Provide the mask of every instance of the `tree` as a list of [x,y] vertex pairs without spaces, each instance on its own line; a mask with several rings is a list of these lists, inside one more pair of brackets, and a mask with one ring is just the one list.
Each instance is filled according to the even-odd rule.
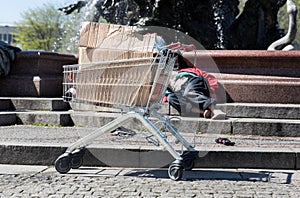
[[22,14],[23,19],[18,23],[16,24],[17,26],[14,36],[17,43],[21,44],[23,50],[42,50],[56,52],[60,52],[64,51],[63,44],[66,38],[70,31],[66,30],[67,22],[69,23],[66,16],[65,16],[60,12],[51,4],[44,4],[43,6],[36,9],[30,9]]

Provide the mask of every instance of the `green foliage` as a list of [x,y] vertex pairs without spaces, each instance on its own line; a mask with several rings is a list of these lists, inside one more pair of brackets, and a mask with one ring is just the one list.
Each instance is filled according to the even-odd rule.
[[44,127],[61,127],[61,125],[57,125],[44,123],[34,123],[33,126]]
[[[23,19],[17,24],[17,28],[14,37],[18,44],[21,44],[23,50],[41,50],[57,52],[72,53],[78,53],[77,49],[78,45],[78,41],[80,25],[82,20],[90,21],[92,17],[90,16],[83,16],[79,13],[74,12],[70,15],[65,16],[62,12],[58,11],[58,7],[51,4],[45,4],[41,7],[36,9],[30,9],[22,15]],[[288,29],[288,15],[286,11],[286,5],[279,10],[278,18],[280,26],[286,33]],[[300,43],[300,18],[298,13],[297,19],[299,19],[297,22],[298,31],[297,36],[295,42]],[[246,0],[240,0],[239,8],[241,13],[243,10]],[[299,10],[300,8],[300,0],[294,0]],[[104,21],[102,18],[101,20],[103,23]]]
[[78,30],[76,31],[73,29],[68,28],[71,23],[70,19],[58,10],[54,5],[50,4],[44,4],[43,6],[35,9],[30,9],[22,14],[22,20],[16,24],[17,26],[14,36],[17,43],[21,44],[23,50],[42,50],[56,52],[62,52],[75,53],[77,48],[77,44],[72,48],[68,47],[66,43],[69,43],[72,36],[75,35]]

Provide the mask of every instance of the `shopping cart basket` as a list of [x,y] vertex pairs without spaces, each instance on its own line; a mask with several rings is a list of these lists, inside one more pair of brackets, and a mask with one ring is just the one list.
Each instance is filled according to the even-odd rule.
[[[176,59],[176,54],[169,50],[150,58],[139,58],[124,60],[119,60],[87,64],[70,65],[64,66],[64,80],[63,84],[64,90],[64,99],[67,101],[119,108],[126,112],[107,124],[99,128],[70,145],[65,152],[65,153],[58,157],[55,163],[56,170],[60,173],[66,173],[73,169],[79,168],[83,162],[84,149],[96,138],[108,132],[110,132],[125,124],[130,119],[134,118],[140,121],[166,150],[176,159],[169,167],[168,172],[170,178],[174,180],[180,180],[183,174],[183,170],[191,170],[194,166],[194,162],[197,152],[194,147],[186,140],[179,133],[168,117],[158,113],[158,110],[168,84],[171,73]],[[181,153],[177,152],[168,141],[164,134],[150,121],[150,117],[158,119],[165,124],[167,128],[176,139],[187,149]]]

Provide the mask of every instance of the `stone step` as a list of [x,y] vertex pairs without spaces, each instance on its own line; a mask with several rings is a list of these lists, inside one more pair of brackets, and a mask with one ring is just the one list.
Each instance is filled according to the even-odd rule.
[[17,124],[30,125],[46,125],[65,126],[74,126],[74,123],[72,119],[71,115],[69,111],[25,111],[21,112],[15,112],[17,117]]
[[299,119],[300,117],[300,104],[277,104],[257,103],[228,103],[224,104],[217,104],[217,107],[221,109],[226,113],[228,117],[237,118],[259,118],[280,119]]
[[195,52],[188,52],[183,55],[194,63],[195,60],[202,70],[215,73],[230,74],[262,75],[267,76],[295,77],[300,77],[300,51],[283,51],[279,50],[275,51],[265,50],[198,50],[195,58]]
[[300,63],[300,51],[278,51],[256,50],[198,50],[195,57],[195,52],[189,52],[184,54],[184,56],[194,63],[195,61],[197,63],[200,69],[208,72],[215,73],[220,82],[227,92],[227,101],[234,102],[268,103],[289,103],[300,104]]
[[11,102],[9,98],[8,99],[0,98],[0,111],[2,111],[13,110],[14,108],[14,106],[13,108]]
[[[226,112],[228,117],[233,118],[256,118],[279,119],[300,119],[300,104],[279,104],[257,103],[226,103],[224,104],[217,104],[217,108],[219,108]],[[117,109],[100,107],[97,107],[85,104],[72,103],[64,102],[62,98],[51,98],[29,97],[0,97],[0,111],[13,110],[19,111],[30,110],[57,111],[64,111],[72,109],[75,111],[79,111],[86,110],[90,111],[113,112],[121,112]],[[178,115],[178,113],[166,103],[162,105],[161,113],[165,114]]]
[[15,112],[0,112],[0,126],[4,126],[13,125],[17,124],[17,116]]
[[68,102],[64,102],[62,98],[50,98],[30,97],[0,97],[0,110],[15,110],[19,111],[28,110],[33,110],[54,111],[65,111],[70,109],[70,106]]
[[[231,118],[224,120],[213,120],[201,118],[191,118],[181,117],[183,118],[174,117],[174,122],[183,131],[189,131],[206,134],[216,134],[247,135],[269,136],[288,137],[299,137],[300,131],[300,119],[270,119],[248,118]],[[24,124],[25,125],[48,125],[71,126],[100,127],[117,118],[121,114],[117,113],[82,112],[66,111],[16,111],[12,112],[0,112],[2,125]],[[140,127],[134,119],[131,127]]]
[[219,81],[223,86],[226,91],[227,96],[227,101],[236,102],[261,103],[283,103],[300,104],[300,97],[298,97],[300,93],[300,78],[282,77],[259,76],[255,75],[229,75],[221,74],[222,78]]
[[[259,169],[263,168],[274,169],[291,169],[299,170],[300,168],[299,158],[300,149],[262,149],[253,147],[243,148],[230,148],[224,147],[216,149],[210,149],[205,147],[200,150],[203,155],[196,158],[195,163],[195,168],[255,168]],[[167,167],[175,160],[166,150],[162,149],[128,145],[119,146],[105,145],[93,145],[86,150],[83,160],[83,166],[99,166],[122,167],[149,168],[158,168]],[[0,164],[20,164],[53,166],[56,159],[63,154],[70,144],[64,144],[58,143],[54,144],[48,143],[26,143],[28,144],[22,143],[5,143],[0,145],[0,151],[3,157],[0,158]]]
[[[228,168],[269,168],[292,169],[300,169],[300,149],[299,145],[300,138],[287,138],[248,136],[228,136],[217,134],[201,135],[187,134],[195,137],[195,141],[187,140],[194,145],[200,153],[195,162],[195,167]],[[51,166],[58,157],[65,152],[66,148],[82,137],[93,132],[96,128],[74,127],[55,127],[33,126],[9,126],[0,128],[0,152],[1,154],[0,163],[11,164],[25,164],[44,165]],[[87,147],[84,159],[84,165],[99,166],[130,167],[149,167],[156,168],[167,167],[175,159],[161,146],[156,146],[146,141],[145,137],[142,133],[138,133],[131,137],[113,136],[109,133],[93,140],[92,144]],[[216,144],[215,139],[219,137],[226,137],[235,142],[235,146],[226,146],[222,144]],[[173,137],[168,135],[168,140],[175,150],[181,151],[181,144],[176,144]]]
[[[279,119],[299,119],[300,117],[300,104],[278,104],[258,103],[226,103],[222,104],[217,104],[215,108],[220,109],[226,113],[228,118],[256,118]],[[163,104],[162,109],[159,111],[164,114],[173,115],[178,115],[178,112],[167,104]]]
[[[198,133],[212,133],[231,134],[236,135],[240,134],[247,135],[271,136],[290,137],[295,137],[299,136],[300,132],[300,119],[269,119],[247,118],[231,118],[224,120],[213,120],[201,118],[190,118],[182,117],[181,120],[180,128],[188,130],[196,131]],[[97,127],[102,126],[110,121],[114,120],[118,114],[114,113],[75,113],[71,115],[72,119],[75,125],[82,126],[86,126]],[[180,121],[176,121],[179,119],[174,119],[174,122],[179,125]]]

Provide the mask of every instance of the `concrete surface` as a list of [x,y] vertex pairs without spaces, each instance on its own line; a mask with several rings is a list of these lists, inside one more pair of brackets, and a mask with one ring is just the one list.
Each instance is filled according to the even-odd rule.
[[[289,169],[299,169],[300,165],[299,155],[300,145],[299,132],[300,134],[299,105],[295,104],[278,104],[226,103],[217,106],[227,112],[228,119],[219,121],[213,121],[201,118],[181,118],[181,123],[175,118],[173,122],[181,126],[181,132],[190,143],[195,144],[200,153],[195,165],[200,168],[266,168]],[[72,106],[58,98],[0,98],[0,147],[1,153],[0,163],[13,164],[52,165],[57,157],[62,154],[69,145],[87,134],[120,116],[118,111],[107,109],[103,112],[88,111],[70,110]],[[138,133],[131,137],[125,137],[113,136],[109,133],[102,137],[97,138],[88,148],[84,161],[84,165],[123,167],[167,167],[173,159],[161,146],[157,147],[146,141],[145,137],[150,135],[136,120],[132,120],[124,126],[133,130]],[[237,143],[233,147],[229,147],[215,143],[215,139],[219,137],[225,137]],[[180,145],[176,144],[174,138],[166,133],[168,140],[176,149],[181,150]],[[169,113],[168,105],[164,105],[161,113]],[[78,105],[79,110],[89,109],[84,105]],[[173,115],[174,110],[170,109]],[[104,110],[97,108],[96,110]]]
[[[242,136],[229,136],[218,134],[203,134],[181,133],[187,140],[196,146],[196,149],[200,152],[195,162],[195,167],[210,168],[258,168],[281,169],[299,169],[300,138],[280,137]],[[33,126],[4,126],[0,127],[0,148],[1,154],[0,163],[9,164],[53,165],[56,158],[62,154],[70,144],[74,142],[95,130],[97,128],[74,127],[55,127]],[[135,135],[130,137],[118,136],[113,136],[110,132],[95,139],[87,148],[84,160],[84,165],[122,167],[156,167],[154,168],[167,167],[174,159],[164,149],[161,145],[155,146],[146,140],[149,133],[142,131],[136,131]],[[215,139],[219,137],[225,137],[236,143],[233,147],[215,143]],[[180,144],[176,144],[174,138],[170,135],[166,134],[171,145],[180,152],[181,148]]]

